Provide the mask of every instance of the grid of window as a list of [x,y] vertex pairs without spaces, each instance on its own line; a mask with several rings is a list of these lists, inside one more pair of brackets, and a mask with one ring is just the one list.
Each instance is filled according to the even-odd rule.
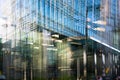
[[[11,52],[13,57],[11,57],[11,65],[15,70],[12,72],[16,75],[10,77],[15,79],[18,78],[16,74],[20,74],[21,79],[26,78],[29,80],[33,79],[34,80],[44,80],[51,79],[66,80],[73,79],[71,80],[76,80],[77,76],[77,66],[80,66],[80,75],[83,76],[84,74],[84,65],[81,65],[77,64],[77,59],[82,64],[83,64],[83,45],[82,45],[78,42],[73,42],[68,41],[69,38],[74,37],[80,37],[85,34],[85,28],[88,27],[88,36],[91,37],[91,36],[106,43],[110,43],[111,34],[108,30],[108,32],[102,32],[94,29],[96,29],[100,27],[104,27],[105,26],[96,23],[94,22],[101,20],[102,20],[104,16],[107,22],[108,19],[107,25],[113,22],[110,19],[110,17],[113,16],[115,7],[114,5],[117,5],[111,2],[115,0],[110,0],[108,6],[112,5],[111,6],[107,13],[109,13],[108,15],[102,16],[101,17],[101,12],[100,10],[102,6],[102,0],[50,0],[15,0],[11,2],[12,6],[12,17],[13,21],[16,25],[15,31],[13,35],[14,35],[12,42],[12,49],[13,51]],[[94,57],[93,53],[96,51],[92,50],[95,46],[91,45],[90,50],[88,53],[88,59],[89,65],[86,67],[90,67],[93,68],[92,70],[88,69],[89,74],[94,74],[95,71],[93,70],[95,66],[93,66],[94,62]],[[90,21],[87,22],[87,21],[86,17],[90,18]],[[57,38],[53,37],[54,36],[52,35],[57,36]],[[27,74],[24,74],[26,70]],[[102,64],[102,60],[100,60],[101,62],[100,63]],[[87,11],[87,6],[88,8],[88,12]],[[87,16],[86,13],[87,13],[89,14]],[[99,54],[96,55],[99,57]],[[16,70],[18,70],[19,69],[18,73]],[[91,43],[93,44],[93,40]],[[102,59],[101,56],[100,59]],[[86,2],[87,1],[87,5]]]

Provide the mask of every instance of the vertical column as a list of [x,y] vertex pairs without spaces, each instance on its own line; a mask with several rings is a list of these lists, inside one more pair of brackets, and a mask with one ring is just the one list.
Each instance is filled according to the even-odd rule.
[[115,73],[117,76],[117,55],[114,55],[114,59],[115,65]]
[[102,61],[104,67],[105,64],[105,54],[102,53]]
[[94,57],[95,69],[95,76],[97,76],[97,56],[95,51],[94,53]]
[[86,66],[87,62],[87,58],[86,47],[84,46],[83,54],[83,58],[84,70],[84,76],[86,79],[87,75],[87,70]]
[[120,70],[119,72],[120,68],[120,61],[119,63],[120,59],[120,56],[118,54],[117,59],[117,75],[119,75],[119,74]]
[[26,76],[27,78],[26,73],[26,63],[24,61],[23,66],[24,72],[24,76],[23,80],[27,80]]
[[106,75],[108,74],[109,66],[109,53],[107,53],[106,56],[106,67],[105,71]]
[[102,76],[105,77],[105,61],[106,63],[105,58],[105,54],[102,53],[102,59],[103,67],[102,72]]
[[77,80],[79,80],[80,74],[80,58],[78,56],[77,61]]
[[110,65],[110,75],[112,75],[112,54],[110,52],[109,56],[110,56],[109,60],[110,62],[109,67]]
[[87,51],[88,45],[87,41],[88,37],[88,30],[87,26],[88,22],[87,19],[88,13],[87,0],[85,0],[85,4],[86,12],[85,11],[86,15],[85,14],[86,18],[85,21],[86,19],[85,30],[85,44],[83,54],[83,59],[84,63],[83,61],[84,65],[84,75],[85,79],[83,80],[86,80],[87,74],[87,70],[86,66],[87,62]]
[[[14,54],[14,58],[16,61],[16,39],[17,41],[16,37],[16,33],[17,35],[16,30],[16,24],[14,27],[15,32],[14,35],[14,46],[15,50]],[[14,75],[14,79],[18,78],[17,77],[16,73],[17,75],[16,68],[16,62],[13,64],[15,64],[14,67],[15,70]]]
[[108,56],[107,63],[106,71],[106,75],[110,75],[111,73],[110,69],[111,71],[111,53],[107,53],[109,54],[106,56]]

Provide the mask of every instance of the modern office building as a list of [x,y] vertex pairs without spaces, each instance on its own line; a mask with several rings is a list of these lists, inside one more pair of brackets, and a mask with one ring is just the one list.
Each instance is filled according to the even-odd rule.
[[7,80],[75,80],[79,80],[79,78],[83,78],[83,80],[89,80],[94,78],[99,75],[108,76],[112,79],[115,74],[115,76],[119,75],[120,64],[119,62],[120,58],[119,56],[120,50],[119,46],[120,42],[119,33],[120,5],[120,0],[11,0],[11,16],[12,22],[11,26],[15,28],[11,33],[7,34],[6,42],[4,44],[6,49],[3,54],[9,58],[3,59],[4,66],[6,66],[4,70]]

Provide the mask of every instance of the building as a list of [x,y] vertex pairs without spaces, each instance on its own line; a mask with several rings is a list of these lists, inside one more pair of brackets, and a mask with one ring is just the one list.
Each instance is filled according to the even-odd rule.
[[8,65],[6,75],[8,80],[22,80],[20,79],[27,80],[56,80],[54,79],[61,80],[68,80],[70,79],[75,80],[81,77],[89,79],[94,77],[98,75],[103,75],[110,76],[114,74],[118,76],[119,66],[119,52],[120,54],[119,45],[119,37],[115,34],[119,34],[119,15],[120,9],[119,5],[120,5],[118,0],[11,0],[11,10],[12,25],[15,29],[9,34],[6,36],[10,39],[9,43],[10,47],[9,67]]
[[2,61],[3,63],[2,54],[2,40],[0,38],[0,74],[2,71]]

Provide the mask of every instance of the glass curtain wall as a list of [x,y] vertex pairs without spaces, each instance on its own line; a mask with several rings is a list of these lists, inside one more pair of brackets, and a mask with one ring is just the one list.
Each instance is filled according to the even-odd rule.
[[[42,29],[42,31],[37,29],[33,30],[26,34],[23,30],[17,29],[16,28],[16,32],[14,35],[16,36],[16,40],[12,42],[13,47],[12,48],[10,62],[9,73],[6,73],[9,75],[9,79],[16,80],[26,79],[29,80],[50,80],[54,79],[61,80],[71,79],[76,80],[77,76],[77,59],[79,56],[80,62],[80,64],[83,64],[82,52],[82,45],[74,44],[74,40],[73,42],[69,42],[67,37],[59,34],[52,34],[55,32],[51,32],[47,30]],[[83,75],[83,65],[81,65],[80,74]],[[59,37],[55,37],[55,35],[59,35]]]
[[[12,4],[12,11],[13,23],[15,24],[15,28],[12,41],[11,63],[12,69],[11,67],[10,72],[14,74],[9,76],[9,78],[13,80],[22,80],[20,79],[29,80],[50,80],[54,79],[61,80],[67,80],[69,79],[76,80],[77,76],[77,57],[80,57],[80,62],[83,64],[82,59],[82,45],[75,44],[74,42],[69,42],[70,39],[71,41],[71,37],[81,35],[85,33],[84,26],[84,15],[85,11],[82,11],[86,8],[81,6],[86,3],[84,1],[72,0],[21,0],[13,0],[11,4]],[[83,66],[82,64],[82,68],[80,70],[82,74],[81,75],[82,77],[83,73]],[[81,8],[76,5],[80,4]]]
[[[105,38],[105,40],[109,39],[110,41],[110,36],[107,36],[106,32],[102,31],[102,32],[98,30],[101,25],[97,23],[100,22],[101,18],[101,12],[100,10],[103,5],[102,0],[49,0],[12,0],[11,4],[12,8],[12,21],[14,25],[14,31],[12,32],[11,39],[11,54],[9,59],[10,63],[9,69],[7,73],[7,79],[10,80],[68,80],[70,79],[75,80],[79,78],[84,77],[85,63],[84,63],[86,60],[86,67],[87,75],[88,79],[93,79],[97,75],[101,75],[103,74],[104,66],[105,62],[109,62],[109,58],[111,58],[112,55],[108,58],[104,58],[110,53],[106,52],[110,49],[104,50],[102,45],[99,44],[92,40],[88,39],[88,41],[86,59],[84,55],[83,55],[85,51],[84,52],[85,39],[82,39],[86,32],[85,31],[86,27],[88,27],[88,36],[91,37],[101,40]],[[87,22],[87,16],[91,20]],[[104,28],[106,24],[101,26]],[[105,32],[105,35],[108,37],[103,37]],[[87,5],[88,7],[88,13],[87,10]],[[110,65],[113,62],[111,61]],[[105,42],[104,39],[103,42]],[[117,62],[117,60],[114,61]]]

